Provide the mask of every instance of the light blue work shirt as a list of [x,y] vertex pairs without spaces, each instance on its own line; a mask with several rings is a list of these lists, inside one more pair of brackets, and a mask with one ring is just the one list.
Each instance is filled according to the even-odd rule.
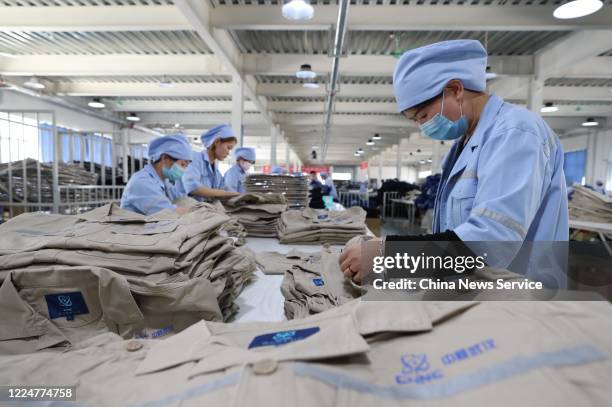
[[239,164],[234,164],[224,175],[225,190],[232,192],[237,192],[242,194],[246,193],[245,183],[246,177],[246,172],[241,168]]
[[[433,233],[453,230],[462,241],[499,241],[532,242],[569,241],[569,222],[567,192],[563,166],[564,155],[559,139],[541,117],[521,107],[505,102],[493,93],[489,99],[482,113],[476,129],[451,169],[446,169],[452,156],[463,141],[463,137],[456,141],[443,162],[443,168],[450,171],[448,178],[441,181],[435,203],[433,221]],[[513,250],[516,254],[522,244],[517,244]]]
[[[214,165],[210,163],[207,150],[200,152],[194,152],[192,162],[190,163],[181,180],[177,182],[177,192],[181,194],[188,195],[197,188],[204,187],[215,189],[224,189],[224,182],[223,177],[218,168],[218,165]],[[198,200],[203,202],[204,198],[198,196],[192,196]]]
[[167,180],[162,180],[156,172],[152,164],[147,164],[144,168],[133,174],[127,184],[122,196],[120,206],[125,209],[130,210],[145,215],[150,215],[165,209],[175,209],[177,207],[171,203],[179,197],[174,185]]

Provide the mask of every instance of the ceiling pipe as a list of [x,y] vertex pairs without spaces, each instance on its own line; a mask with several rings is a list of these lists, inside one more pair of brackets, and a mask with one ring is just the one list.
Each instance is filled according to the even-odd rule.
[[339,65],[345,39],[350,1],[348,0],[340,0],[333,51],[333,58],[330,82],[326,104],[326,114],[324,122],[323,137],[321,148],[321,160],[324,161],[326,157],[328,147],[334,101],[337,91],[337,84],[339,76]]
[[121,126],[133,128],[146,133],[156,136],[161,136],[162,134],[141,125],[133,125],[133,123],[118,118],[113,116],[97,112],[66,100],[60,97],[42,94],[36,91],[28,89],[24,87],[10,83],[7,83],[7,89],[57,105],[83,114],[103,120],[108,121]]

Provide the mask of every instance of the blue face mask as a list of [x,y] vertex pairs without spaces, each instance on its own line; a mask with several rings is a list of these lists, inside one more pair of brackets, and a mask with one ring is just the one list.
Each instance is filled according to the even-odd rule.
[[421,131],[428,137],[438,140],[453,140],[460,137],[466,133],[468,126],[467,119],[462,113],[462,108],[460,105],[461,115],[457,121],[453,121],[447,118],[443,115],[444,101],[444,92],[443,96],[441,112],[436,114],[435,116],[420,126]]
[[162,170],[163,176],[172,182],[175,182],[182,178],[184,172],[181,166],[176,163],[174,163],[171,167],[167,168],[164,167]]

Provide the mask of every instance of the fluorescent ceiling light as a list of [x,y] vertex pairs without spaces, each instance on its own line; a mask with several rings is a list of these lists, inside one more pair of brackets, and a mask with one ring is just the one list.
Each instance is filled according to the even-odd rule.
[[366,143],[366,145],[371,146],[375,144],[373,140],[371,139],[369,139]]
[[594,118],[587,118],[587,120],[581,124],[585,127],[590,127],[597,126],[599,125],[599,121],[598,123]]
[[381,136],[379,134],[375,134],[372,138],[372,140],[381,140]]
[[174,126],[174,128],[179,128],[180,127],[180,123],[176,123]]
[[101,109],[105,107],[105,105],[100,99],[96,98],[95,98],[87,104],[89,105],[87,106],[94,108]]
[[592,14],[596,12],[601,9],[603,5],[602,1],[598,0],[575,0],[564,4],[556,8],[553,13],[553,17],[560,19],[570,19],[582,17]]
[[355,151],[354,156],[359,157],[360,155],[357,151],[356,153]]
[[34,89],[44,89],[45,87],[45,85],[39,81],[36,77],[33,77],[24,83],[24,86]]
[[158,84],[160,88],[168,88],[173,87],[174,84],[165,76],[164,75]]
[[140,121],[140,119],[135,113],[131,113],[126,117],[126,121],[127,120],[135,122]]
[[427,159],[427,163],[431,163],[433,161],[431,159]]
[[311,19],[314,15],[314,9],[307,1],[303,0],[291,0],[282,6],[282,15],[286,18],[292,20],[306,20]]
[[316,73],[312,71],[311,65],[307,64],[303,64],[302,66],[301,64],[300,70],[296,72],[296,77],[300,79],[313,79],[317,77]]
[[556,112],[560,109],[558,107],[553,105],[553,103],[549,102],[547,103],[546,103],[544,107],[541,108],[541,112],[544,113],[549,113]]
[[311,82],[307,82],[303,84],[303,87],[309,89],[317,89],[321,86],[317,83]]
[[420,160],[419,163],[421,164],[425,164],[425,160]]

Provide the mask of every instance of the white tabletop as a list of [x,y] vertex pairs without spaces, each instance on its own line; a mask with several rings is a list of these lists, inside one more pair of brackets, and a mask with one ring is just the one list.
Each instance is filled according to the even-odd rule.
[[[281,293],[280,289],[283,279],[283,275],[266,275],[258,268],[255,274],[256,280],[247,285],[236,300],[236,302],[241,308],[233,321],[239,322],[266,321],[281,321],[285,320],[284,311],[284,298]],[[247,237],[245,246],[255,252],[274,251],[281,253],[287,253],[293,249],[295,249],[305,252],[319,252],[321,248],[320,244],[307,245],[287,244],[281,244],[277,238],[269,238]],[[343,245],[332,245],[331,247],[339,250],[343,248]],[[371,236],[375,235],[367,228],[367,234]]]
[[[246,286],[235,302],[241,307],[235,318],[235,322],[268,321],[282,321],[286,319],[284,313],[284,298],[281,293],[280,289],[283,278],[283,275],[266,275],[258,268],[255,274],[257,280]],[[305,252],[319,252],[321,245],[305,245],[281,244],[277,238],[266,238],[246,237],[246,246],[255,252],[270,251],[275,251],[281,253],[288,253],[290,250],[295,249]],[[343,246],[331,246],[340,248]]]

